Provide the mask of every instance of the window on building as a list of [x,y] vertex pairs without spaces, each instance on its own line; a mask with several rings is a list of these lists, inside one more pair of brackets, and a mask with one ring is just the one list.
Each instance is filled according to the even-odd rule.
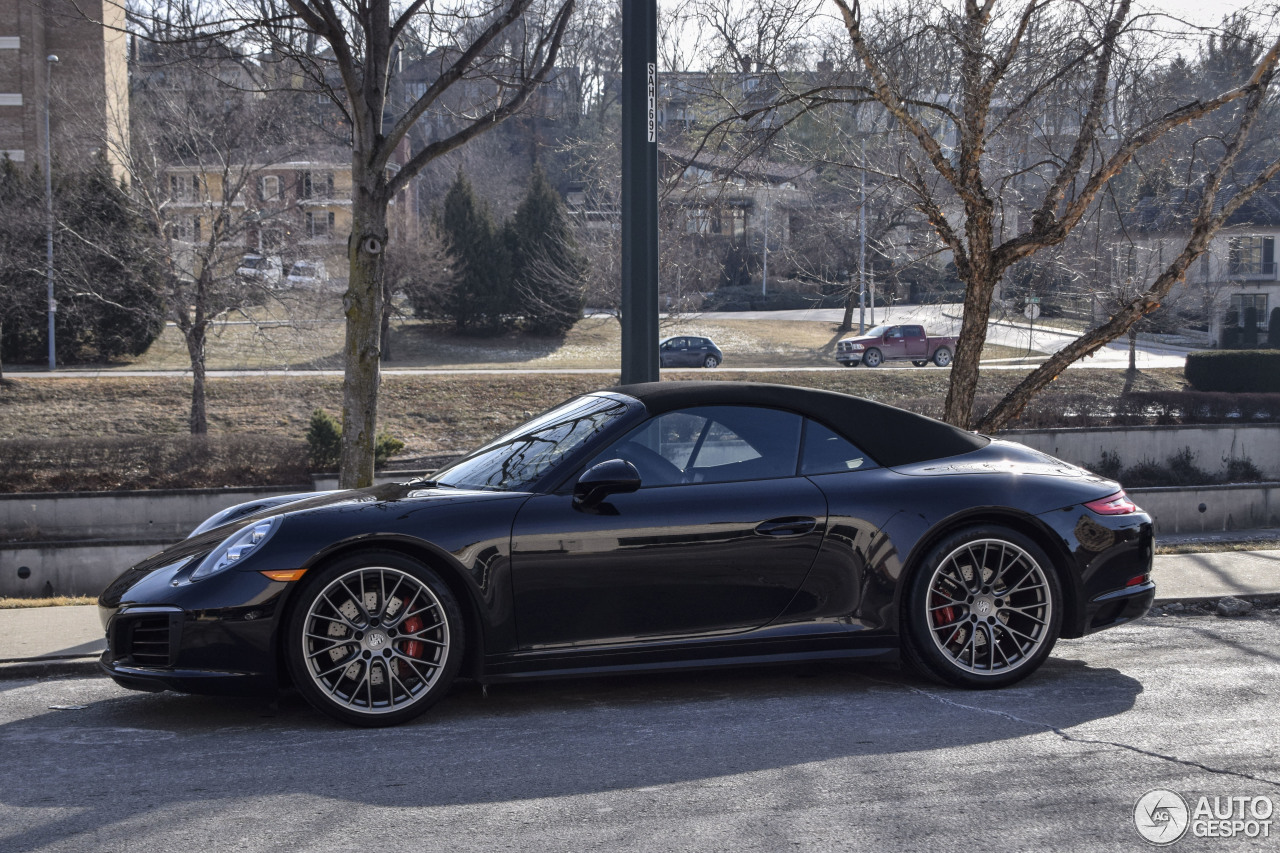
[[333,232],[335,221],[334,212],[317,211],[319,212],[308,212],[305,216],[306,220],[307,236],[313,239],[327,239]]
[[1256,323],[1261,328],[1266,328],[1269,320],[1268,294],[1250,293],[1252,294],[1232,294],[1230,298],[1230,304],[1228,312],[1228,325],[1246,326],[1248,316],[1247,311],[1251,308],[1256,311]]
[[321,198],[329,198],[333,196],[334,178],[332,172],[321,172],[303,171],[301,175],[300,197],[304,199]]
[[1252,235],[1231,238],[1229,242],[1228,269],[1230,276],[1274,276],[1276,272],[1275,253],[1275,238],[1271,236]]
[[705,208],[689,208],[686,213],[686,224],[685,229],[686,233],[695,234],[706,234],[710,232],[712,218],[709,210]]
[[192,189],[193,183],[192,176],[186,175],[169,175],[169,198],[174,201],[187,200],[192,199]]
[[260,186],[259,198],[263,201],[272,201],[279,200],[281,196],[280,191],[280,180],[278,176],[273,175],[260,177],[259,188]]

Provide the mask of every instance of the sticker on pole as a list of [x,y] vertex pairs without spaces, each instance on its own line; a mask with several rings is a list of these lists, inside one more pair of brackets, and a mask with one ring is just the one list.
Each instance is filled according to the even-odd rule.
[[647,68],[647,115],[648,143],[656,143],[656,63],[648,63]]

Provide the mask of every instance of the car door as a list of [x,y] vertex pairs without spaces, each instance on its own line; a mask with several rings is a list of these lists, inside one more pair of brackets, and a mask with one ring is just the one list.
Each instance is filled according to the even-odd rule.
[[923,326],[916,325],[902,326],[905,354],[910,358],[928,358],[928,348],[927,341]]
[[902,333],[903,334],[901,325],[888,328],[883,337],[882,354],[886,360],[903,357],[904,353]]
[[826,500],[818,486],[796,474],[801,418],[791,413],[751,407],[696,407],[653,417],[587,464],[620,457],[637,465],[643,485],[635,493],[614,495],[594,512],[576,508],[571,493],[535,496],[523,505],[514,523],[512,542],[512,582],[520,647],[530,649],[692,637],[747,630],[767,624],[783,612],[804,580],[822,542],[826,521]]

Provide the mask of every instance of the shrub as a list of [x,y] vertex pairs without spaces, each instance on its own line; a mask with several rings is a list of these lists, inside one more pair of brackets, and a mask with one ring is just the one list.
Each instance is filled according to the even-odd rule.
[[1189,383],[1199,391],[1258,392],[1280,392],[1280,350],[1235,350],[1198,352],[1190,353],[1187,357],[1184,373]]
[[1122,461],[1117,453],[1110,451],[1103,451],[1099,461],[1093,468],[1094,473],[1112,480],[1120,480],[1123,470],[1123,465]]
[[1200,484],[1212,482],[1212,476],[1195,464],[1195,455],[1188,446],[1169,457],[1168,462],[1169,471],[1177,484]]
[[[306,439],[309,449],[308,462],[311,470],[329,470],[337,467],[340,459],[342,427],[336,419],[321,409],[316,409],[312,413],[306,435]],[[383,467],[390,457],[404,449],[405,443],[384,432],[376,436],[374,445],[375,459],[375,467]]]
[[1223,459],[1224,465],[1224,483],[1261,482],[1264,478],[1262,472],[1248,457],[1227,457]]

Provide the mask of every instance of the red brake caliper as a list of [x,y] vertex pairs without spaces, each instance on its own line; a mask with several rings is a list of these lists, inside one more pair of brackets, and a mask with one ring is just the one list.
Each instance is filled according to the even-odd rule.
[[[947,606],[934,611],[935,626],[940,628],[950,624],[954,621],[955,617],[953,607]],[[932,606],[936,607],[945,603],[946,599],[936,593],[932,597]]]
[[[405,654],[410,657],[418,659],[422,659],[425,649],[425,644],[418,640],[411,639],[405,642],[403,648]],[[404,633],[412,635],[422,630],[425,624],[421,617],[415,615],[406,620],[403,625]]]

